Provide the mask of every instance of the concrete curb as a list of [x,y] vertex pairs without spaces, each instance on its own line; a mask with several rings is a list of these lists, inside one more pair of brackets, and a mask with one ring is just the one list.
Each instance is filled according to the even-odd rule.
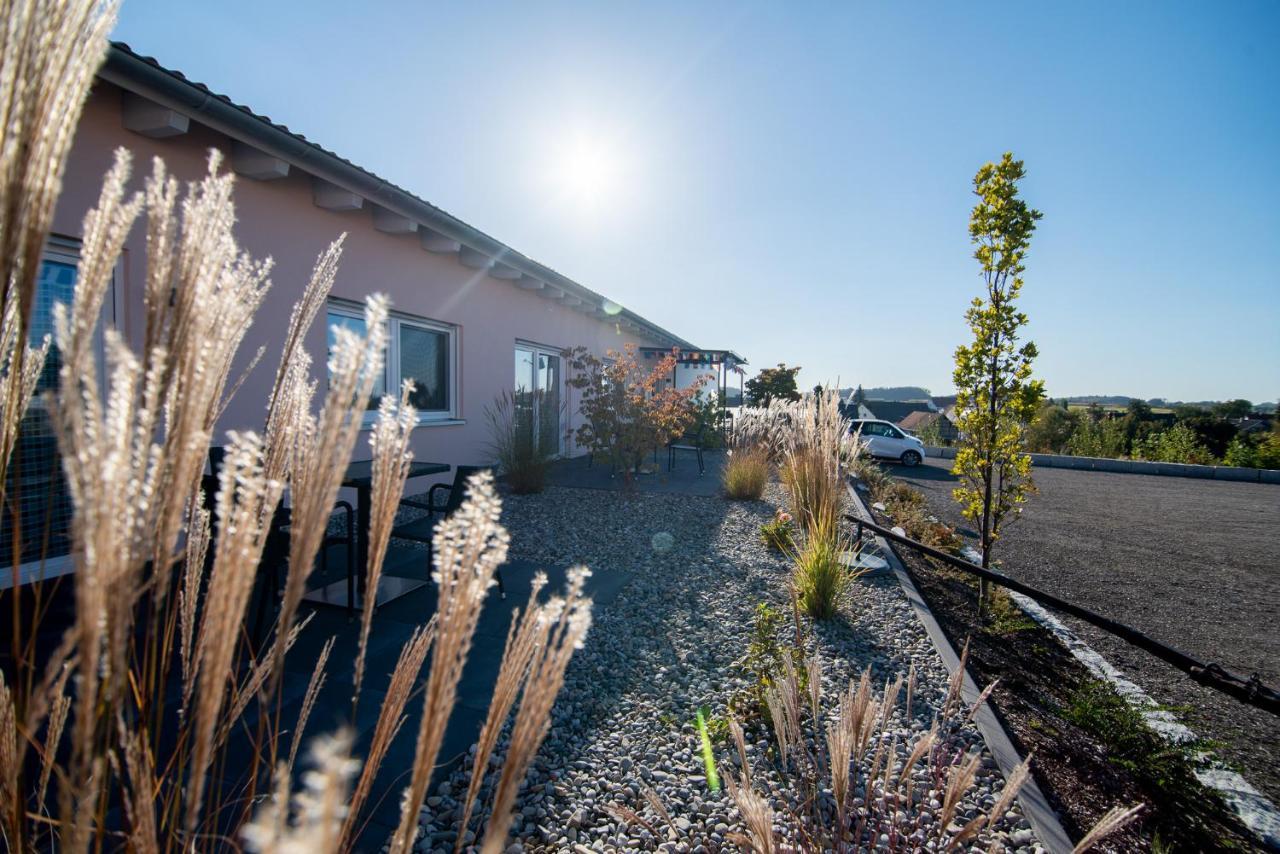
[[[1137,460],[1088,457],[1032,453],[1031,458],[1033,467],[1084,470],[1232,481],[1280,484],[1280,470],[1210,465],[1198,465]],[[955,459],[956,447],[929,447],[925,449],[926,456],[944,459]]]
[[[1049,854],[1069,854],[1074,846],[1061,824],[1059,818],[1033,776],[1029,776],[1016,798],[1040,842]],[[875,540],[882,556],[888,562],[913,609],[922,623],[949,673],[953,673],[959,665],[959,657],[901,562],[888,543],[877,535]],[[975,716],[975,722],[1006,781],[1012,772],[1023,760],[1003,726],[989,705],[984,704]],[[963,676],[961,693],[966,703],[972,704],[981,692],[967,669]],[[855,512],[864,520],[873,521],[870,513],[850,481],[847,486]]]

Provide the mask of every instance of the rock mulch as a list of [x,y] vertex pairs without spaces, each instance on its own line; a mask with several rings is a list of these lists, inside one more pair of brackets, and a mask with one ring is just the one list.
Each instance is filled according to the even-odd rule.
[[[553,714],[552,727],[520,795],[510,851],[703,851],[734,850],[729,834],[745,832],[742,819],[729,796],[708,790],[694,722],[696,708],[706,704],[714,717],[725,715],[727,699],[747,682],[733,665],[746,652],[757,603],[765,602],[789,614],[788,563],[760,543],[758,530],[782,502],[781,489],[774,483],[763,501],[746,503],[676,495],[639,495],[552,487],[540,495],[507,497],[503,521],[511,530],[514,555],[548,564],[585,563],[596,572],[627,571],[633,578],[608,607],[597,613],[585,646],[575,656]],[[843,607],[847,618],[812,627],[810,637],[823,662],[825,696],[832,699],[869,664],[874,684],[882,685],[915,665],[918,681],[912,719],[899,710],[887,731],[903,746],[928,728],[946,692],[947,673],[894,579],[884,577],[859,580]],[[467,765],[433,791],[422,813],[421,851],[452,850],[457,837],[452,829],[471,771]],[[962,824],[994,802],[1004,782],[975,730],[965,726],[957,737],[958,748],[983,750],[983,764],[956,820]],[[994,832],[1011,850],[1040,850],[1016,805]],[[748,729],[748,754],[758,758],[774,744],[770,733]],[[794,792],[774,774],[773,807],[784,812]],[[653,788],[671,818],[670,824],[645,801],[644,787]],[[723,775],[732,772],[729,746],[719,746]],[[615,810],[619,805],[641,816],[642,822],[625,822]]]

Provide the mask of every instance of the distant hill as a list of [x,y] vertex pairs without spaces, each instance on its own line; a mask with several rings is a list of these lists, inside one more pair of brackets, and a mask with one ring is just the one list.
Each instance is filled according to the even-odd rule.
[[[1126,407],[1131,401],[1142,399],[1121,395],[1080,395],[1066,397],[1069,404],[1082,405],[1097,404],[1104,407]],[[1156,408],[1172,408],[1182,406],[1189,406],[1210,409],[1222,401],[1211,400],[1191,401],[1172,400],[1161,398],[1151,398],[1144,401],[1149,405]],[[1275,402],[1255,402],[1254,409],[1260,412],[1268,412],[1275,411],[1277,406]],[[1053,395],[1049,395],[1050,399],[1058,400],[1062,399]]]

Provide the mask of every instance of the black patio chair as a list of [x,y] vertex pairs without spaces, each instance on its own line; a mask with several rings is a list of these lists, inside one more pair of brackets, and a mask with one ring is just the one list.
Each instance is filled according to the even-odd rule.
[[673,471],[676,451],[692,451],[696,453],[700,476],[705,474],[705,467],[703,453],[705,445],[705,430],[705,424],[700,426],[693,434],[686,433],[683,437],[668,443],[668,472]]
[[[252,637],[255,644],[261,638],[269,605],[277,601],[281,596],[280,570],[287,565],[290,551],[291,510],[281,502],[275,507],[258,568],[258,603],[255,614]],[[348,613],[354,613],[355,557],[355,532],[354,509],[350,503],[340,500],[335,503],[334,509],[342,512],[345,518],[344,534],[326,535],[321,544],[321,561],[327,548],[337,545],[345,546],[348,593]],[[225,457],[225,447],[211,446],[208,453],[210,474],[204,476],[205,506],[212,511],[218,486],[218,479]],[[211,539],[207,560],[213,560],[214,543]],[[212,536],[216,538],[216,520],[214,518]]]
[[[452,484],[438,483],[429,488],[426,502],[412,498],[402,498],[400,505],[426,511],[426,515],[393,527],[391,537],[425,544],[427,548],[428,567],[431,566],[436,513],[442,519],[449,517],[460,507],[465,497],[466,484],[471,476],[486,469],[480,466],[457,465],[455,469],[455,476]],[[505,600],[505,590],[500,570],[495,575],[500,596]],[[445,493],[443,504],[436,499],[439,492]]]

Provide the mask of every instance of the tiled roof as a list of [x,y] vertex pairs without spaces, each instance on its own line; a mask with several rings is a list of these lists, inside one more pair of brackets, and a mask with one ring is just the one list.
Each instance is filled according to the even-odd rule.
[[866,400],[862,404],[872,412],[877,419],[897,423],[911,413],[918,411],[930,411],[928,403],[920,401],[900,401]]
[[906,430],[911,430],[920,429],[932,423],[939,418],[943,416],[941,413],[926,411],[915,411],[910,413],[899,421],[898,425]]

